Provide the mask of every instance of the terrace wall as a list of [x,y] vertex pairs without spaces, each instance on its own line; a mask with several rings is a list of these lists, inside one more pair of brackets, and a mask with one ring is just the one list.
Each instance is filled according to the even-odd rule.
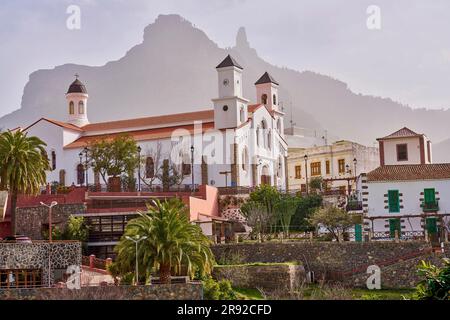
[[83,287],[77,290],[73,290],[65,288],[49,288],[27,289],[0,290],[0,300],[199,300],[203,299],[203,291],[201,283],[190,283],[186,284],[155,285],[149,286],[105,286]]
[[[81,243],[76,241],[56,241],[51,243],[47,242],[25,243],[0,243],[0,269],[38,269],[42,270],[42,278],[45,285],[48,285],[49,271],[49,266],[52,270],[57,269],[66,269],[70,265],[81,266]],[[50,280],[53,285],[54,279],[54,274],[50,271]]]
[[257,288],[269,292],[280,290],[285,290],[292,291],[304,282],[305,278],[305,271],[303,266],[290,264],[268,264],[266,265],[242,265],[220,266],[214,268],[212,275],[214,279],[219,280],[225,279],[230,281],[233,286],[244,288]]
[[[33,206],[31,207],[22,207],[16,209],[16,234],[26,235],[27,236],[34,240],[43,240],[42,232],[44,223],[48,225],[48,217],[49,209],[44,206]],[[52,225],[56,226],[62,230],[65,228],[70,215],[85,213],[86,209],[85,204],[60,204],[52,208]]]
[[[297,242],[250,244],[227,244],[214,246],[212,250],[218,262],[223,263],[230,261],[234,263],[250,263],[261,262],[265,263],[278,262],[301,262],[307,271],[314,271],[316,279],[346,281],[355,275],[361,275],[350,282],[365,287],[365,279],[369,276],[365,273],[368,265],[379,265],[383,273],[386,268],[385,282],[382,277],[382,286],[391,287],[409,287],[417,281],[417,277],[408,277],[417,270],[411,266],[416,264],[422,259],[432,259],[438,262],[441,255],[437,256],[431,253],[431,245],[425,242],[412,242],[376,242],[364,243],[346,242],[342,243],[330,242]],[[405,274],[394,281],[387,279],[395,277],[401,273]],[[406,266],[398,263],[409,261],[411,265]],[[388,271],[392,275],[388,277]]]

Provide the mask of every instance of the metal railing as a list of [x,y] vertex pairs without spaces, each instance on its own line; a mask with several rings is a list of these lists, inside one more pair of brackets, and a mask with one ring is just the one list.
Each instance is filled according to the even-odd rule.
[[434,212],[439,211],[439,203],[438,201],[430,202],[425,202],[425,200],[422,204],[423,212]]
[[[140,190],[140,192],[150,192],[148,193],[155,192],[192,192],[192,184],[183,184],[174,186],[166,187],[162,185],[158,184],[150,186],[143,184],[140,185],[140,188],[138,184],[131,186],[122,186],[118,189],[113,189],[118,186],[116,186],[105,184],[89,184],[88,189],[89,192],[137,192]],[[194,191],[198,193],[199,186],[198,184],[194,184]]]

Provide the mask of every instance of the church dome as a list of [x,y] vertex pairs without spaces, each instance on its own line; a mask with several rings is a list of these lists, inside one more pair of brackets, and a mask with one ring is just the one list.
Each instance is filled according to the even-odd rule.
[[82,93],[87,94],[87,91],[85,86],[82,82],[77,79],[70,85],[70,86],[67,92],[67,94],[72,93]]

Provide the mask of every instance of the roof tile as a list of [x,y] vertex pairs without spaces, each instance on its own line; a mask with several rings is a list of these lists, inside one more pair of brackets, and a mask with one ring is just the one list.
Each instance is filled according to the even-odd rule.
[[379,167],[367,174],[367,181],[400,181],[423,180],[431,180],[450,179],[450,163],[444,163],[442,164],[432,164],[410,165],[388,165]]

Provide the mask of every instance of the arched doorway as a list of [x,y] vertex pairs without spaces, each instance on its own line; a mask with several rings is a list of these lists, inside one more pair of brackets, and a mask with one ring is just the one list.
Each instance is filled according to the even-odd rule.
[[261,173],[261,185],[271,185],[271,178],[268,166],[263,166]]

